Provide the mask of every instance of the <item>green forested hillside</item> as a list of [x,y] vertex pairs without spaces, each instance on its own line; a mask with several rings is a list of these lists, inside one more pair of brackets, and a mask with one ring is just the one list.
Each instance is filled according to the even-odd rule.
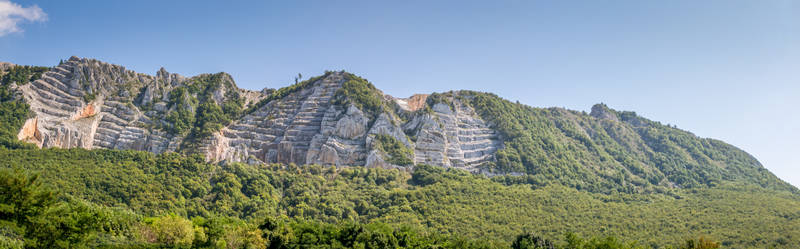
[[[313,165],[284,165],[210,164],[199,156],[169,153],[159,155],[136,151],[67,149],[41,149],[16,141],[16,133],[28,115],[28,107],[4,80],[0,80],[0,213],[0,248],[432,248],[716,248],[716,241],[722,248],[800,248],[800,197],[798,190],[775,177],[748,154],[718,140],[699,138],[686,131],[641,118],[631,112],[618,112],[598,104],[590,114],[557,108],[541,109],[510,102],[490,94],[463,91],[432,95],[427,107],[416,113],[399,113],[402,118],[430,114],[432,104],[458,100],[471,106],[501,134],[503,144],[496,161],[484,166],[497,173],[521,172],[526,174],[490,177],[418,164],[413,172],[357,167],[332,168]],[[180,132],[203,136],[243,113],[240,96],[225,96],[233,106],[210,106],[208,100],[210,92],[225,83],[225,74],[203,75],[175,95],[171,104],[189,106],[189,115],[176,114],[169,124],[185,124]],[[353,77],[334,101],[350,101],[365,109],[372,118],[382,112],[397,112],[368,81]],[[398,164],[410,164],[411,150],[397,140],[387,136],[376,136],[376,146]],[[295,91],[309,83],[300,83],[272,94],[257,106]]]
[[573,232],[582,236],[614,236],[652,247],[680,244],[684,239],[704,236],[720,242],[726,247],[737,248],[777,246],[783,248],[799,247],[800,229],[800,198],[788,192],[771,190],[748,184],[722,182],[715,186],[672,191],[668,194],[603,194],[586,192],[557,184],[540,187],[524,184],[505,184],[493,179],[456,170],[449,170],[428,166],[419,166],[413,174],[396,170],[370,169],[356,167],[339,169],[316,166],[273,165],[255,166],[236,164],[221,166],[203,163],[199,158],[183,157],[176,154],[153,155],[145,152],[71,149],[48,149],[44,150],[2,150],[0,154],[2,168],[19,168],[40,174],[42,179],[70,196],[108,207],[115,207],[148,217],[174,214],[180,217],[226,217],[252,223],[268,217],[281,217],[334,224],[349,222],[365,224],[378,222],[394,228],[406,227],[429,233],[476,239],[490,239],[499,245],[511,243],[519,233],[533,232],[562,244],[565,232]]
[[469,103],[484,120],[490,121],[503,136],[505,147],[497,152],[497,162],[487,167],[502,172],[524,172],[529,176],[516,180],[540,186],[553,182],[594,192],[662,192],[671,188],[687,188],[715,186],[724,181],[734,181],[758,185],[769,189],[790,191],[800,193],[796,188],[781,180],[762,166],[756,159],[742,150],[718,140],[697,137],[691,133],[637,116],[634,112],[618,112],[602,104],[594,105],[591,114],[559,108],[535,108],[505,100],[493,94],[467,91],[447,93]]

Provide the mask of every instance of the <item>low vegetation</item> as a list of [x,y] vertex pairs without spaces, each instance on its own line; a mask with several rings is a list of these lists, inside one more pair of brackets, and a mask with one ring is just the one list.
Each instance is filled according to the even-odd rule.
[[167,106],[169,110],[163,119],[170,125],[163,128],[172,133],[186,136],[180,150],[190,155],[197,147],[200,141],[229,124],[243,113],[244,101],[229,75],[222,73],[215,74],[205,74],[192,78],[183,85],[171,90],[169,94]]
[[5,72],[0,72],[0,83],[4,85],[14,84],[21,85],[40,79],[42,74],[50,69],[49,67],[33,66],[21,65],[15,65]]
[[17,140],[17,134],[30,114],[29,105],[23,101],[20,93],[12,89],[13,80],[6,73],[0,81],[0,147],[11,148],[17,148],[32,147],[32,145],[26,144]]
[[381,92],[365,79],[349,73],[346,73],[346,79],[341,88],[336,91],[333,103],[337,105],[344,106],[351,104],[364,112],[369,119],[371,124],[380,114],[390,110]]
[[389,135],[383,134],[374,135],[374,148],[382,152],[388,156],[388,157],[385,161],[392,164],[402,166],[407,166],[413,164],[413,151],[404,144],[393,137]]
[[[168,242],[149,232],[142,232],[143,226],[153,226],[155,218],[173,216],[192,221],[191,227],[184,221],[176,229],[192,230],[195,238],[206,238],[192,246],[217,244],[206,223],[232,227],[217,230],[238,233],[219,236],[258,241],[272,241],[259,226],[268,218],[291,224],[283,230],[293,231],[286,241],[299,241],[308,235],[298,236],[298,227],[314,226],[314,234],[327,235],[326,229],[340,229],[347,224],[388,226],[395,237],[398,229],[412,229],[422,236],[444,236],[456,241],[489,240],[492,247],[509,247],[519,234],[534,232],[560,246],[567,243],[563,236],[568,231],[584,237],[621,237],[645,247],[679,245],[686,239],[703,235],[720,242],[723,247],[796,247],[800,224],[800,198],[788,192],[767,189],[742,183],[722,182],[716,186],[674,190],[668,194],[604,194],[587,192],[556,184],[539,187],[528,184],[510,184],[461,171],[421,165],[411,174],[396,170],[312,166],[231,164],[224,166],[206,163],[198,156],[188,157],[172,153],[158,155],[132,151],[65,149],[0,150],[0,167],[38,175],[40,179],[72,198],[83,200],[99,208],[108,208],[139,217],[131,226],[117,231],[127,237],[98,234],[98,239],[105,238],[103,242],[121,246],[132,241],[149,245]],[[259,229],[263,236],[250,236]]]

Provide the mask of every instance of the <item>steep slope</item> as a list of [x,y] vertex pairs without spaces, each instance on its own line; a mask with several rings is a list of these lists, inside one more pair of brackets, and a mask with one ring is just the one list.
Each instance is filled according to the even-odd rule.
[[31,107],[34,117],[26,121],[18,136],[20,140],[31,142],[41,147],[131,149],[159,153],[179,150],[184,140],[192,135],[185,131],[201,123],[186,120],[190,115],[193,120],[197,114],[199,102],[213,101],[215,105],[224,106],[233,99],[233,105],[243,105],[242,96],[246,91],[236,88],[230,76],[225,74],[199,76],[188,79],[182,76],[169,73],[162,68],[155,76],[135,73],[119,66],[88,59],[73,57],[41,75],[41,79],[17,87]]
[[329,110],[334,113],[337,108],[331,106],[331,99],[334,93],[343,83],[344,74],[338,73],[328,73],[323,77],[307,81],[291,89],[281,89],[285,92],[293,92],[282,98],[269,101],[222,130],[212,138],[208,147],[208,159],[214,161],[226,160],[231,161],[244,161],[251,158],[259,161],[288,163],[305,164],[311,141],[322,129],[324,122],[327,126],[331,121]]
[[73,57],[37,77],[29,77],[31,83],[9,86],[24,96],[32,115],[19,130],[18,139],[33,143],[41,147],[130,149],[160,153],[173,151],[203,155],[208,162],[224,162],[317,164],[342,166],[361,165],[372,167],[412,169],[413,165],[428,164],[502,176],[508,183],[528,183],[539,186],[555,183],[596,192],[663,192],[669,189],[713,186],[723,181],[736,181],[778,190],[798,191],[762,167],[755,158],[732,146],[716,140],[696,137],[691,133],[642,118],[631,112],[617,112],[602,104],[594,105],[590,114],[558,108],[535,108],[504,100],[492,94],[464,91],[396,98],[384,94],[365,79],[346,72],[329,72],[285,88],[258,92],[239,89],[229,75],[222,73],[200,75],[188,78],[161,70],[154,76],[136,73],[119,66],[88,59]]
[[477,116],[474,109],[468,103],[461,100],[443,97],[437,93],[427,98],[427,109],[415,115],[404,127],[416,139],[415,156],[415,162],[420,163],[466,169],[472,171],[479,171],[484,163],[493,161],[494,152],[501,146],[501,142],[496,131],[490,128],[490,125]]
[[528,177],[514,179],[538,185],[544,185],[553,181],[580,189],[602,192],[613,190],[622,192],[661,191],[665,188],[677,188],[713,186],[723,181],[741,181],[769,188],[798,192],[796,188],[782,181],[763,167],[755,158],[738,148],[717,140],[698,137],[688,132],[640,117],[632,112],[621,112],[615,111],[602,104],[594,105],[590,114],[558,108],[534,108],[504,100],[492,94],[465,91],[450,93],[457,97],[467,98],[485,120],[492,122],[504,138],[504,149],[497,152],[497,160],[488,167],[501,172],[526,172]]
[[[475,115],[467,105],[454,110],[442,105],[434,105],[434,111],[414,116],[405,123],[397,112],[397,105],[367,81],[351,74],[342,72],[329,72],[322,76],[279,91],[287,93],[284,97],[271,100],[222,130],[210,140],[207,158],[212,161],[236,161],[334,165],[361,165],[383,167],[398,167],[389,162],[391,152],[377,147],[374,138],[382,136],[401,145],[399,149],[414,148],[414,156],[409,156],[410,164],[426,163],[443,166],[453,166],[469,169],[491,158],[491,153],[484,153],[496,147],[497,141],[485,143],[476,140],[475,125],[484,125],[478,132],[493,134]],[[409,133],[417,139],[416,143],[408,138]],[[485,148],[474,148],[482,145],[491,145]]]

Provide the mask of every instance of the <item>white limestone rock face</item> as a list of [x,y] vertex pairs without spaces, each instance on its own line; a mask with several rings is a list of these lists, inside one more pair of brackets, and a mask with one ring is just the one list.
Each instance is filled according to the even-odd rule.
[[315,139],[316,135],[320,135],[323,128],[337,123],[331,123],[331,119],[336,119],[340,111],[331,105],[331,100],[336,90],[341,87],[344,80],[342,73],[333,73],[328,76],[313,82],[311,86],[299,90],[280,99],[273,100],[251,113],[232,123],[222,130],[222,134],[227,141],[216,141],[216,146],[232,148],[220,154],[206,154],[206,158],[211,161],[228,160],[238,162],[246,162],[249,155],[262,162],[306,164],[309,154],[317,160],[320,147],[311,148],[312,140],[319,144],[330,136],[323,135]]
[[478,117],[473,108],[457,98],[451,98],[452,106],[444,103],[437,103],[432,106],[433,113],[419,115],[405,125],[405,129],[411,132],[416,139],[414,164],[427,164],[459,168],[474,172],[478,172],[481,164],[494,160],[494,154],[501,145],[497,132],[490,128],[490,125]]
[[[120,66],[104,63],[94,60],[73,57],[45,73],[40,79],[19,87],[35,118],[35,127],[26,126],[32,136],[23,136],[23,140],[31,142],[43,147],[128,149],[149,151],[159,153],[167,150],[166,144],[174,138],[164,133],[143,128],[151,123],[151,118],[142,113],[133,103],[132,92],[138,92],[140,88],[159,89],[160,82],[167,78],[177,82],[184,78],[164,71],[157,77],[132,72]],[[148,91],[144,91],[146,97]]]
[[369,131],[365,139],[365,143],[366,147],[369,152],[367,156],[366,162],[364,165],[368,167],[393,168],[404,168],[407,166],[396,165],[386,162],[388,155],[375,148],[374,139],[374,135],[387,135],[402,143],[413,151],[414,143],[410,140],[401,127],[401,121],[393,115],[389,115],[385,113],[381,113],[377,117]]
[[364,166],[370,168],[392,168],[395,166],[391,164],[390,164],[385,161],[384,156],[383,154],[376,150],[371,150],[367,158],[366,162]]
[[353,105],[345,106],[334,105],[332,99],[335,93],[342,85],[345,80],[343,72],[335,72],[314,82],[309,86],[283,98],[271,101],[255,111],[234,122],[222,130],[222,137],[212,138],[214,144],[206,155],[209,161],[221,161],[246,162],[251,156],[261,162],[273,163],[316,164],[338,166],[363,166],[366,159],[365,139],[369,120],[364,113]]
[[[345,114],[340,118],[336,122],[336,124],[333,130],[323,130],[323,133],[334,133],[333,135],[346,139],[357,139],[363,137],[366,131],[368,120],[360,110],[354,106],[350,105]],[[325,134],[330,135],[332,134]]]
[[[494,160],[494,154],[501,144],[497,134],[475,112],[461,97],[446,97],[448,103],[429,104],[428,95],[416,95],[406,99],[395,99],[382,93],[387,108],[377,114],[367,114],[348,101],[334,100],[336,93],[351,76],[343,72],[330,72],[293,92],[282,94],[199,141],[187,152],[203,154],[209,162],[223,162],[316,164],[334,166],[360,166],[409,169],[414,166],[400,166],[387,163],[387,155],[374,147],[373,140],[376,135],[389,135],[413,151],[412,162],[465,169],[478,173],[480,164]],[[169,73],[162,68],[154,76],[132,72],[123,67],[93,60],[74,57],[44,73],[40,79],[18,87],[34,115],[19,131],[18,139],[43,147],[128,149],[160,153],[174,151],[185,151],[185,135],[176,135],[164,130],[167,114],[175,110],[177,105],[168,105],[170,92],[196,79]],[[251,91],[237,88],[229,75],[222,75],[224,81],[231,83],[214,90],[208,100],[220,105],[225,101],[229,92],[237,93],[246,106],[257,103],[276,90]]]
[[364,137],[366,133],[368,119],[359,109],[350,104],[345,113],[341,111],[339,106],[331,106],[323,118],[321,132],[313,137],[310,146],[307,156],[307,163],[325,165],[346,166],[363,165],[364,160]]
[[[414,147],[400,126],[400,120],[396,119],[395,117],[391,117],[385,113],[381,113],[377,118],[374,123],[369,132],[370,135],[374,135],[381,134],[388,135],[403,143],[405,145],[410,148]],[[368,141],[372,138],[368,138]]]

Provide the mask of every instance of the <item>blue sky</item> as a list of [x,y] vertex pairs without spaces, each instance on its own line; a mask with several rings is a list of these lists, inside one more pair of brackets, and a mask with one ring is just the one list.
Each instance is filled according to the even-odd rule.
[[[232,74],[240,87],[252,89],[284,87],[299,73],[308,76],[319,75],[325,70],[346,70],[367,78],[386,93],[398,96],[461,89],[494,92],[505,98],[538,107],[561,107],[588,111],[592,104],[603,102],[616,109],[637,111],[640,115],[694,132],[698,136],[722,139],[751,153],[781,178],[800,187],[800,166],[795,156],[800,150],[800,118],[797,113],[800,102],[800,2],[794,1],[438,1],[82,1],[12,1],[22,9],[37,5],[46,16],[36,16],[35,9],[16,14],[13,30],[0,21],[0,59],[20,64],[53,65],[72,55],[95,58],[122,65],[139,72],[154,74],[159,67],[185,75],[223,71]],[[4,11],[0,2],[0,19],[15,16]]]

